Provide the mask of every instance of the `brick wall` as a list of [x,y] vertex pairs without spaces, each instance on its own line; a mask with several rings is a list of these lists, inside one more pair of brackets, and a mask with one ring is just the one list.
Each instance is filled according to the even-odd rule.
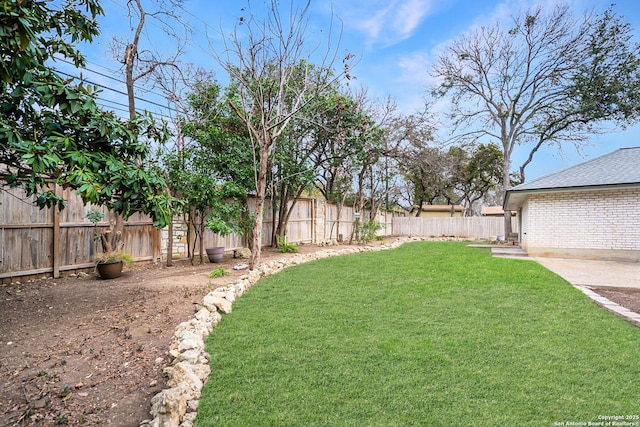
[[596,255],[603,251],[640,251],[640,188],[627,188],[627,189],[563,192],[555,192],[540,194],[531,194],[523,207],[522,226],[522,245],[530,253],[543,251],[552,252],[556,249],[577,250],[573,252]]

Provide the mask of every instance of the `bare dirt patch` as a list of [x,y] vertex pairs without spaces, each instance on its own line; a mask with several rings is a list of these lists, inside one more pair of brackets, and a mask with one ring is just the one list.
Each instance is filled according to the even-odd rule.
[[[244,261],[226,255],[221,264],[192,265],[186,260],[178,261],[172,268],[161,265],[142,265],[126,270],[122,277],[112,280],[99,280],[94,273],[84,277],[36,280],[31,282],[0,285],[0,426],[103,426],[134,427],[149,418],[151,398],[166,385],[162,372],[167,363],[166,354],[176,326],[194,316],[195,306],[210,289],[235,281],[244,271],[232,271],[233,266]],[[596,289],[598,293],[636,312],[640,312],[640,290],[610,290]],[[263,261],[293,257],[265,247]],[[348,246],[321,247],[314,245],[300,245],[300,252],[307,253],[328,249],[337,250]],[[220,265],[232,273],[224,278],[209,279],[208,274]]]
[[628,289],[594,288],[593,291],[602,296],[636,313],[640,313],[640,289]]
[[[31,282],[0,285],[0,426],[52,426],[56,425],[85,426],[137,426],[149,417],[150,399],[166,385],[162,372],[167,363],[166,354],[176,326],[194,316],[196,304],[212,289],[234,281],[247,271],[234,271],[231,267],[244,261],[227,254],[221,264],[206,263],[193,266],[186,260],[178,261],[172,268],[161,265],[140,265],[126,270],[119,279],[102,280],[94,273],[81,277],[36,280]],[[262,257],[263,261],[294,256],[265,247]],[[209,279],[208,274],[220,265],[232,273],[222,278]],[[300,252],[305,253],[328,249],[314,245],[300,245]],[[341,249],[340,245],[329,249]]]

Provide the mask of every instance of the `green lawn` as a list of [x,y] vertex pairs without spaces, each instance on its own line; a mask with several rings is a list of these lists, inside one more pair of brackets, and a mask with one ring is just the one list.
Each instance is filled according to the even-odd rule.
[[196,426],[478,426],[552,426],[556,423],[599,421],[598,416],[640,414],[640,329],[603,310],[556,275],[532,261],[492,258],[487,250],[466,248],[465,243],[421,242],[402,245],[399,249],[331,258],[290,268],[264,279],[234,304],[233,314],[225,316],[206,342],[213,369],[200,401]]

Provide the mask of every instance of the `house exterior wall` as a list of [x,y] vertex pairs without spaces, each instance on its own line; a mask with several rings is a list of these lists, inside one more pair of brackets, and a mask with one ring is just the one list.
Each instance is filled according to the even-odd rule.
[[622,188],[616,189],[564,192],[534,193],[528,196],[522,208],[521,246],[532,256],[547,256],[640,261],[640,194],[640,188]]

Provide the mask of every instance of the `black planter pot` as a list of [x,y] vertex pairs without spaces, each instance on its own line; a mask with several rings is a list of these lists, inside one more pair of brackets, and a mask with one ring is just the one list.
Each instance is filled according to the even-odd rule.
[[107,263],[100,263],[96,264],[96,269],[99,275],[103,279],[113,279],[118,277],[121,275],[123,267],[123,260]]
[[213,263],[221,263],[224,255],[224,247],[214,247],[212,248],[206,248],[207,255],[210,262]]

